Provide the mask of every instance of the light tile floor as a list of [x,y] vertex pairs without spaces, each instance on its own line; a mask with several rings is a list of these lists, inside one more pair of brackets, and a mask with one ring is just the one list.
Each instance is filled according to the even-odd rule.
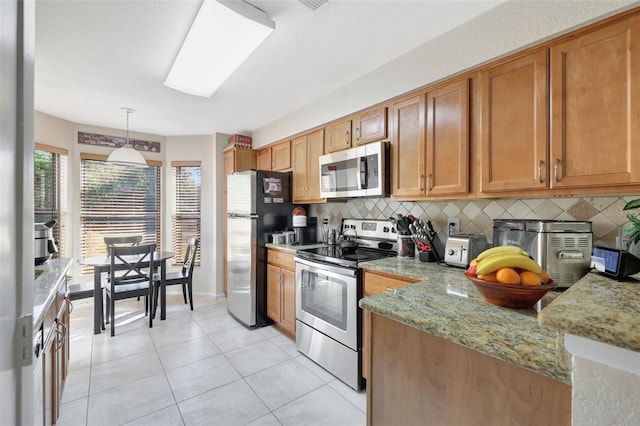
[[71,316],[71,348],[70,371],[63,393],[59,425],[237,425],[364,425],[366,421],[366,393],[356,392],[295,350],[295,342],[271,326],[249,331],[228,314],[225,299],[196,296],[194,311],[190,311],[180,295],[168,295],[167,321],[154,320],[154,327],[149,330],[142,303],[134,300],[117,302],[116,336],[110,337],[109,332],[92,335],[93,304],[89,301],[76,301]]

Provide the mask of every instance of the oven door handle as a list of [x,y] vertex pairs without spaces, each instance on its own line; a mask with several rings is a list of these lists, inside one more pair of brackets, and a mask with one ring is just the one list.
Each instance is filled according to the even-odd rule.
[[353,277],[357,277],[357,271],[358,270],[344,267],[337,267],[329,265],[325,263],[315,262],[304,259],[298,257],[294,257],[295,262],[306,266],[312,268],[319,270],[325,271],[342,276]]

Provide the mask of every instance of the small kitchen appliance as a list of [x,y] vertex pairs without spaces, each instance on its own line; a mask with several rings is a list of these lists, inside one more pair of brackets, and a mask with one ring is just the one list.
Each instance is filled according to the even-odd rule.
[[617,279],[623,279],[629,276],[640,272],[640,259],[625,250],[608,248],[607,247],[595,246],[591,258],[591,266],[601,273]]
[[51,220],[45,223],[34,223],[34,251],[35,265],[39,265],[51,259],[52,255],[58,252],[57,244],[53,237],[52,227],[57,223],[55,220]]
[[361,358],[362,338],[362,313],[357,301],[362,297],[362,269],[358,266],[361,262],[396,256],[397,246],[397,235],[392,222],[380,220],[342,219],[342,235],[354,236],[356,245],[346,250],[338,244],[298,250],[295,258],[296,266],[295,292],[296,302],[296,349],[348,385],[357,390],[362,388],[362,362]]
[[485,237],[481,235],[464,234],[448,236],[445,247],[444,261],[447,265],[464,268],[468,267],[470,261],[474,259],[478,254],[486,249],[488,245],[488,243]]
[[493,227],[493,246],[512,245],[519,246],[530,254],[542,267],[557,284],[559,288],[567,288],[576,282],[590,270],[592,247],[592,222],[582,221],[536,220],[516,219],[495,219]]

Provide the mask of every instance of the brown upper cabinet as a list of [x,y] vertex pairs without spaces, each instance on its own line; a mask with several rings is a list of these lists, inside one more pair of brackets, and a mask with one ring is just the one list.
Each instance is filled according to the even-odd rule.
[[320,197],[320,178],[319,157],[324,154],[323,149],[324,131],[321,129],[296,138],[292,140],[293,174],[293,203],[310,202],[325,202],[326,200]]
[[272,166],[271,161],[272,152],[271,147],[267,147],[257,151],[257,170],[263,170],[270,171]]
[[276,171],[290,169],[291,167],[291,145],[290,141],[285,141],[272,146],[271,151],[271,170]]
[[354,118],[353,123],[354,128],[353,130],[352,141],[359,145],[378,141],[387,138],[387,107],[380,107],[368,110],[360,114]]
[[326,130],[324,142],[324,149],[326,153],[329,153],[345,149],[351,147],[352,137],[351,131],[352,129],[352,120],[345,120],[340,122],[332,124],[326,127]]
[[469,79],[465,77],[432,89],[428,92],[402,101],[393,105],[392,164],[393,173],[392,182],[392,197],[403,199],[422,198],[430,196],[464,194],[469,192]]
[[547,49],[544,48],[523,57],[496,65],[482,71],[479,76],[482,101],[482,121],[481,192],[495,192],[534,189],[543,189],[548,187],[548,101],[547,78]]
[[600,28],[589,31],[550,47],[550,68],[551,118],[550,122],[551,188],[566,188],[626,185],[640,183],[640,98],[640,16],[636,15]]

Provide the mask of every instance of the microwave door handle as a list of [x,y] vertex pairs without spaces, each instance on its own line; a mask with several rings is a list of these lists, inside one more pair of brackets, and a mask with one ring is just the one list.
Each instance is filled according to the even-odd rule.
[[368,164],[367,157],[359,157],[359,188],[362,189],[367,189],[368,187]]

